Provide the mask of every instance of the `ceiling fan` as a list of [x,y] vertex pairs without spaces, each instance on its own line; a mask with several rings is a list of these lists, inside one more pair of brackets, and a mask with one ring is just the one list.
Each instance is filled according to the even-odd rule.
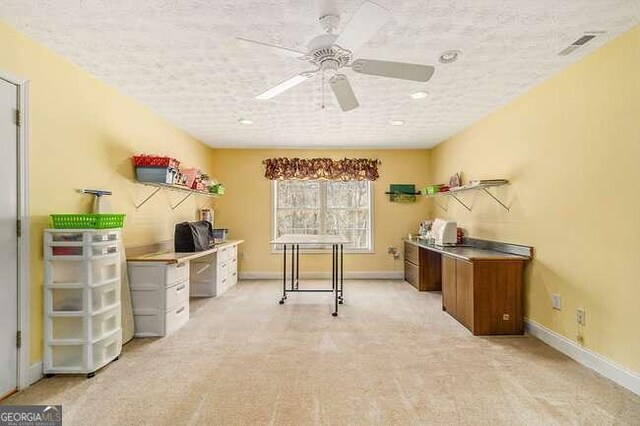
[[308,62],[314,66],[313,70],[303,72],[281,82],[258,95],[254,98],[263,100],[272,98],[318,75],[328,77],[330,86],[342,110],[349,111],[358,107],[359,103],[346,75],[341,72],[342,68],[350,68],[357,73],[422,82],[428,81],[434,73],[435,67],[427,65],[366,59],[354,59],[353,52],[372,37],[390,18],[389,10],[373,2],[366,0],[361,5],[345,28],[338,35],[337,30],[340,20],[339,16],[336,12],[322,13],[319,19],[325,33],[314,38],[309,42],[307,52],[244,38],[236,37],[237,40],[269,48],[282,54]]

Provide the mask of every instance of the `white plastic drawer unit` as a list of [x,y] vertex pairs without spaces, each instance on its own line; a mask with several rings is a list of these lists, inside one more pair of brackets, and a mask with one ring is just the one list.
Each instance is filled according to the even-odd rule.
[[173,263],[147,262],[128,262],[128,268],[134,315],[135,335],[139,337],[160,336],[165,336],[177,330],[185,324],[189,318],[190,267],[189,262]]
[[85,373],[91,376],[100,368],[120,355],[122,343],[121,314],[121,269],[120,230],[60,230],[52,229],[44,231],[44,309],[45,313],[44,328],[44,354],[43,369],[45,374],[72,373]]
[[165,288],[179,282],[189,279],[189,262],[172,263],[144,262],[128,262],[128,268],[130,283],[131,287],[143,288],[155,288],[160,287]]

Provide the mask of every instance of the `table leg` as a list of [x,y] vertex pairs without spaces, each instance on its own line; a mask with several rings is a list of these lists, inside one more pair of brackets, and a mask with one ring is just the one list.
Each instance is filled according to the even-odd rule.
[[340,269],[340,281],[339,300],[339,304],[343,304],[344,300],[343,291],[344,271],[343,262],[344,259],[343,254],[343,244],[340,244],[339,249],[340,247],[340,263],[339,261]]
[[283,246],[283,294],[281,299],[278,304],[284,304],[284,302],[286,298],[286,278],[287,256],[287,246],[285,243]]
[[331,282],[333,289],[334,309],[332,315],[337,318],[338,314],[338,244],[333,244],[332,256],[331,263]]
[[299,287],[299,244],[296,244],[296,279],[295,277],[296,287],[295,285],[296,291]]

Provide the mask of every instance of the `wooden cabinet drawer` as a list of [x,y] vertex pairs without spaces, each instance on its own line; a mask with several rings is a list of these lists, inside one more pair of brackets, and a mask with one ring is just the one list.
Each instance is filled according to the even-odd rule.
[[406,260],[404,264],[405,280],[408,282],[418,289],[419,289],[419,267],[407,261]]
[[404,253],[405,261],[411,262],[415,265],[419,265],[419,247],[416,245],[405,241],[404,246]]

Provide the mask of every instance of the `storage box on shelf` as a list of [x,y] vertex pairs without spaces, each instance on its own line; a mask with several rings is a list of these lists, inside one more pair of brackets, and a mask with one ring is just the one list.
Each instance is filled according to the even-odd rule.
[[238,245],[234,243],[220,247],[215,253],[201,258],[190,261],[190,283],[191,281],[190,294],[191,297],[212,297],[219,296],[235,285],[237,282],[237,249]]
[[44,234],[45,286],[45,330],[44,373],[48,375],[60,373],[83,373],[90,377],[101,367],[118,358],[122,348],[121,309],[120,231],[116,229],[93,230],[89,229],[47,229]]
[[141,337],[158,336],[167,336],[180,328],[189,320],[189,261],[178,263],[134,262],[128,262],[128,268],[134,315],[135,331],[135,336]]

